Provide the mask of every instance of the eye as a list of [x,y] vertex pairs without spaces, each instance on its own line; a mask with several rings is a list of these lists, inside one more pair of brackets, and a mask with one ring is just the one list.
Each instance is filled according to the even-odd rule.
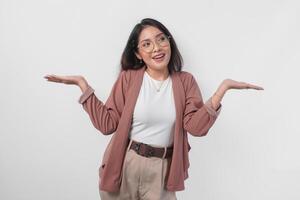
[[166,40],[166,36],[161,36],[160,39],[161,40],[163,41]]
[[149,47],[150,46],[150,42],[144,42],[143,44],[142,42],[142,47]]

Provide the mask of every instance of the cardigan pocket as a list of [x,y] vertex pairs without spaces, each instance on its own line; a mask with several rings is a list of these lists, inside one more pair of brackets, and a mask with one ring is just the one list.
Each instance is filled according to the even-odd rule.
[[103,155],[101,164],[99,168],[99,176],[101,179],[103,172],[103,171],[105,167],[108,160],[109,155],[111,150],[113,139],[114,141],[115,135],[116,134],[113,134],[107,146]]

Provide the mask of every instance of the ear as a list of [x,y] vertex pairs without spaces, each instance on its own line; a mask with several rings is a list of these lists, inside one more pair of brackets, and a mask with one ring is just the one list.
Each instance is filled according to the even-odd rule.
[[135,52],[136,57],[141,60],[142,58],[138,52]]

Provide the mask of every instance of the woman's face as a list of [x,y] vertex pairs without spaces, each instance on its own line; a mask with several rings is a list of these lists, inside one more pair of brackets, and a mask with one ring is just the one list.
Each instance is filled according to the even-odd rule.
[[154,70],[163,71],[167,69],[168,69],[168,65],[171,55],[171,49],[169,41],[167,37],[162,31],[157,28],[152,26],[147,26],[149,27],[144,28],[140,34],[139,38],[138,47],[138,52],[135,53],[138,58],[143,60],[147,67],[149,67]]

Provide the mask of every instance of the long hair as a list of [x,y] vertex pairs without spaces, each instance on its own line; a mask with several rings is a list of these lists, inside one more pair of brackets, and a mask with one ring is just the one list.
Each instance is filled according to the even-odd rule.
[[170,74],[174,71],[181,71],[182,67],[183,61],[182,57],[178,49],[174,39],[170,32],[169,31],[163,24],[156,20],[150,18],[146,18],[141,20],[141,22],[135,25],[130,35],[124,50],[122,54],[121,61],[121,70],[135,69],[139,69],[145,65],[145,63],[144,62],[140,63],[140,60],[136,57],[135,52],[137,52],[138,41],[140,34],[144,28],[148,26],[152,26],[157,28],[161,31],[167,36],[169,36],[170,45],[171,49],[171,55],[170,60],[168,64],[168,69]]

